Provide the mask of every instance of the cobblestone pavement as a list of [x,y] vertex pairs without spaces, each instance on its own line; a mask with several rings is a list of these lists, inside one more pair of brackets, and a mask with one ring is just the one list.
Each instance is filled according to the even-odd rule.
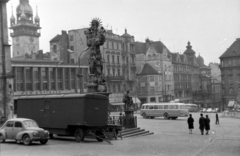
[[215,125],[215,113],[208,114],[211,120],[211,130],[209,135],[200,135],[198,121],[199,117],[199,113],[192,113],[195,120],[193,135],[188,133],[187,118],[180,118],[176,120],[165,120],[162,118],[148,119],[144,119],[137,114],[138,126],[155,134],[141,137],[129,138],[121,140],[113,140],[111,146],[105,142],[98,142],[94,139],[87,139],[82,143],[75,142],[74,138],[59,137],[52,139],[45,145],[41,145],[37,142],[30,146],[25,146],[21,144],[17,144],[13,141],[9,141],[6,143],[0,145],[0,156],[153,156],[216,156],[239,156],[240,150],[240,119],[224,118],[220,117],[220,125]]

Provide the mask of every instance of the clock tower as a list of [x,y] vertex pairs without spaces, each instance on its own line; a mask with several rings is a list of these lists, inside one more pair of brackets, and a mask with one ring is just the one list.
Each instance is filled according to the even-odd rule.
[[12,15],[10,19],[10,23],[11,27],[10,26],[11,31],[12,43],[12,52],[13,58],[16,57],[22,56],[26,54],[30,54],[35,53],[39,50],[39,46],[40,28],[41,30],[40,23],[40,19],[38,15],[37,8],[36,9],[36,15],[34,19],[33,18],[33,12],[32,8],[29,4],[29,0],[20,0],[20,4],[17,6],[16,13],[16,19],[13,14],[13,8],[12,11]]

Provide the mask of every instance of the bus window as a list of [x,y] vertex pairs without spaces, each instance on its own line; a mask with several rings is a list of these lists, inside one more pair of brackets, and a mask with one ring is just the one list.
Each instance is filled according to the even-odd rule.
[[168,109],[168,105],[164,105],[164,109]]
[[178,105],[173,105],[173,109],[178,109]]
[[151,105],[150,104],[149,109],[153,109],[153,106]]
[[159,104],[158,109],[163,109],[163,107],[164,106],[160,105]]
[[186,105],[180,105],[180,109],[188,109]]
[[169,105],[169,109],[173,109],[174,108],[173,105]]
[[142,109],[145,109],[145,105],[142,105]]
[[146,104],[145,109],[149,109],[149,106],[147,105]]
[[158,109],[158,105],[154,105],[154,109]]

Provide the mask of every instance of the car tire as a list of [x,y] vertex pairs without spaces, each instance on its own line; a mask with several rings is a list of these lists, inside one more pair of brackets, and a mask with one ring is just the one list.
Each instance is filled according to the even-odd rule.
[[23,139],[23,144],[26,145],[30,145],[32,142],[30,136],[27,134],[24,135],[22,141]]
[[83,141],[85,136],[84,132],[81,128],[77,128],[79,129],[76,129],[74,136],[75,136],[75,140],[78,142],[79,142]]
[[42,144],[46,144],[48,141],[48,139],[44,139],[46,140],[40,140],[41,145]]
[[4,137],[1,133],[0,135],[0,143],[4,143],[5,141]]
[[169,117],[168,113],[164,113],[163,117],[165,118],[163,119],[169,119]]

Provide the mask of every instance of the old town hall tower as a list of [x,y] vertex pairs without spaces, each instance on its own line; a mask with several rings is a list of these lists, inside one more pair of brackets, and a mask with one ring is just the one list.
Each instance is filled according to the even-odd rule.
[[12,47],[13,57],[17,57],[22,56],[27,54],[29,55],[33,53],[37,53],[39,49],[39,45],[40,29],[41,29],[40,24],[40,18],[39,18],[37,10],[36,11],[36,15],[34,19],[33,18],[33,12],[32,8],[29,4],[29,0],[20,0],[20,4],[17,6],[16,13],[16,19],[14,16],[12,11],[12,15],[10,19],[10,23],[11,27],[10,28],[12,31],[10,35],[11,35],[12,39]]

